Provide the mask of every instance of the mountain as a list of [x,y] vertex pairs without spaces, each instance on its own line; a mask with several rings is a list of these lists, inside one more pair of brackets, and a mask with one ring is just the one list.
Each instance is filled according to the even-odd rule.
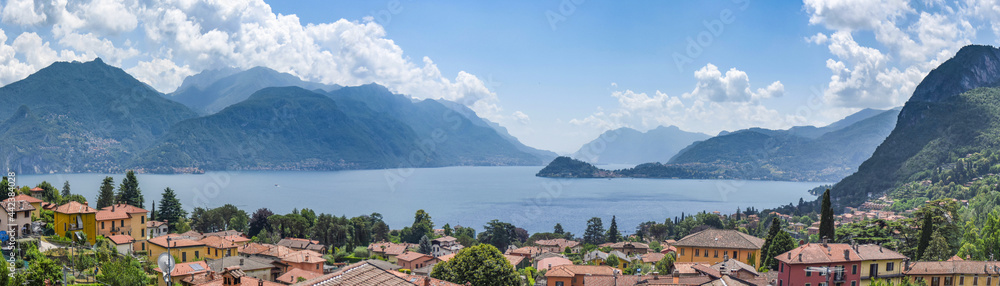
[[418,135],[403,123],[358,105],[340,104],[325,95],[297,87],[272,87],[259,90],[247,99],[208,116],[186,120],[174,125],[156,145],[137,157],[133,165],[164,172],[184,170],[189,167],[204,170],[236,169],[263,170],[326,170],[397,167],[410,158],[417,158],[416,166],[435,165],[439,162],[436,156],[409,156],[418,149]]
[[4,167],[22,173],[76,172],[120,172],[120,163],[127,160],[135,153],[149,146],[175,123],[197,116],[194,112],[182,105],[162,97],[160,93],[118,68],[107,65],[99,58],[89,62],[57,62],[21,80],[0,88],[0,117],[6,120],[0,124],[0,134],[6,135],[0,142],[0,154]]
[[510,134],[506,128],[497,123],[480,117],[473,111],[466,106],[452,101],[442,100],[435,100],[466,117],[472,123],[479,126],[492,128],[495,132],[510,143],[514,145],[519,151],[531,154],[536,157],[542,162],[548,162],[559,156],[554,152],[535,148],[525,145],[518,139]]
[[[733,132],[695,143],[681,151],[668,162],[669,164],[692,165],[702,164],[718,166],[718,172],[726,171],[741,179],[807,180],[814,181],[835,181],[853,173],[859,165],[873,153],[875,149],[890,132],[895,124],[899,109],[877,111],[863,110],[842,120],[821,128],[808,128],[798,127],[787,130],[774,130],[755,128]],[[817,136],[817,131],[828,131]],[[734,174],[732,170],[743,170]]]
[[855,206],[872,196],[877,196],[911,182],[927,182],[918,185],[938,184],[944,181],[952,181],[952,186],[967,184],[970,180],[956,178],[969,177],[969,169],[987,168],[978,174],[991,173],[989,160],[965,167],[969,158],[993,153],[1000,145],[1000,89],[996,88],[1000,83],[1000,51],[995,47],[972,45],[961,48],[955,56],[930,72],[915,89],[913,95],[902,108],[895,128],[869,159],[862,164],[856,173],[843,179],[832,188],[831,193],[839,206]]
[[363,106],[383,115],[404,123],[414,131],[429,151],[441,157],[437,164],[446,166],[457,165],[542,165],[547,158],[542,151],[525,146],[511,137],[505,138],[483,120],[472,113],[468,115],[457,112],[450,102],[430,99],[414,100],[404,95],[394,94],[385,87],[375,84],[370,84],[354,87],[346,87],[328,92],[329,96],[338,102],[351,106]]
[[208,70],[185,79],[181,86],[166,97],[181,103],[202,114],[212,114],[226,107],[244,100],[257,91],[263,88],[272,87],[295,86],[310,90],[320,89],[326,91],[337,89],[340,86],[306,82],[293,75],[286,73],[281,73],[265,67],[255,67],[244,71],[233,69]]
[[622,128],[606,131],[594,140],[582,146],[572,157],[596,164],[638,164],[648,162],[665,162],[684,148],[697,141],[708,139],[709,135],[684,131],[674,126],[665,127],[661,126],[646,132],[642,132],[629,128]]

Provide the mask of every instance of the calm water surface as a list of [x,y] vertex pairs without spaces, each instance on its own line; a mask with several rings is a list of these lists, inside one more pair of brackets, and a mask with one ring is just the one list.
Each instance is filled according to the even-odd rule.
[[[510,222],[531,232],[547,232],[558,222],[578,236],[582,235],[588,219],[595,216],[603,218],[606,228],[614,214],[623,233],[634,232],[634,226],[646,221],[662,221],[666,218],[703,211],[729,213],[751,206],[761,209],[816,198],[806,191],[826,183],[720,180],[623,179],[550,179],[533,176],[542,167],[461,167],[323,172],[211,172],[204,174],[159,175],[139,174],[138,179],[149,210],[152,201],[158,201],[164,188],[173,188],[184,207],[190,211],[196,206],[211,207],[233,204],[250,213],[264,206],[281,215],[295,209],[310,208],[319,213],[352,216],[380,212],[392,229],[397,229],[412,224],[414,211],[421,209],[427,210],[438,228],[445,224],[471,226],[481,231],[484,224],[493,219]],[[44,180],[59,188],[68,180],[74,193],[80,193],[95,203],[104,174],[48,174],[44,175],[19,175],[17,184],[33,186]],[[117,187],[124,175],[111,173]]]

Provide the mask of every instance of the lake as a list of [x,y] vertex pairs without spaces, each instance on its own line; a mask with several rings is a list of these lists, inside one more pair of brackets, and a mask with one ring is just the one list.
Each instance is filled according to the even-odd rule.
[[[445,224],[471,226],[481,231],[484,224],[493,219],[509,222],[530,232],[549,232],[556,223],[560,223],[568,230],[581,237],[589,217],[602,217],[607,228],[613,215],[617,216],[618,228],[624,233],[632,233],[639,223],[647,221],[661,222],[667,218],[704,211],[728,213],[751,206],[762,209],[816,198],[806,192],[811,188],[830,183],[722,180],[628,179],[555,179],[534,177],[540,166],[523,167],[461,167],[315,172],[240,171],[169,175],[137,174],[148,210],[151,202],[160,200],[163,188],[173,188],[184,207],[189,211],[195,207],[216,207],[231,203],[251,214],[258,208],[266,207],[279,214],[289,213],[294,209],[310,208],[319,213],[352,216],[380,212],[391,228],[398,229],[412,224],[415,211],[421,208],[429,212],[437,228]],[[43,175],[17,175],[17,184],[33,186],[44,180],[61,189],[64,181],[70,181],[72,192],[88,197],[93,207],[105,174],[47,174]],[[116,187],[125,175],[112,173]]]

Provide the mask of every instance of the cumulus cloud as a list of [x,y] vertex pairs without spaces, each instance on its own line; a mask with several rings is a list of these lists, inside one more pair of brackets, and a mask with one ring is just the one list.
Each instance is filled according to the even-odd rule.
[[682,95],[686,98],[691,97],[718,102],[738,102],[757,101],[763,99],[782,96],[784,91],[783,85],[777,81],[772,83],[766,88],[761,88],[754,91],[751,90],[749,78],[745,72],[732,68],[723,75],[721,71],[714,65],[710,63],[693,73],[698,81],[695,88],[692,92]]
[[[826,66],[831,72],[830,81],[824,93],[825,100],[835,106],[855,108],[870,107],[883,108],[902,105],[911,95],[914,89],[928,72],[952,56],[963,46],[971,43],[976,35],[976,26],[971,21],[975,19],[987,19],[1000,14],[1000,9],[991,8],[982,1],[971,1],[964,3],[926,2],[919,11],[909,5],[908,1],[897,0],[883,1],[841,0],[804,0],[804,8],[810,15],[810,24],[822,26],[832,31],[828,33],[820,33],[806,38],[807,42],[819,45],[826,45],[832,57],[826,60]],[[872,44],[860,44],[854,39],[856,35],[872,35],[881,49]]]
[[[307,80],[330,84],[357,85],[374,82],[387,86],[390,90],[418,98],[437,98],[457,101],[468,106],[482,116],[495,121],[524,119],[518,115],[503,112],[496,94],[476,75],[461,71],[454,75],[444,75],[430,58],[410,59],[396,43],[387,37],[384,28],[369,17],[360,21],[339,20],[328,23],[302,24],[297,16],[276,14],[261,0],[210,1],[206,0],[164,1],[118,0],[65,0],[51,1],[11,0],[6,2],[1,13],[3,23],[27,27],[31,32],[49,29],[50,33],[24,33],[13,37],[14,54],[0,59],[0,84],[6,84],[23,77],[58,60],[87,60],[100,57],[113,64],[121,66],[139,79],[164,92],[171,92],[179,86],[185,77],[203,70],[228,67],[247,68],[262,66],[293,74]],[[38,34],[51,35],[44,39]]]

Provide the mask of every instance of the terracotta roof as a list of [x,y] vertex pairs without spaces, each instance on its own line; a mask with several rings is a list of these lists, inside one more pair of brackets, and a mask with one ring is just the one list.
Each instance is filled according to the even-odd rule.
[[387,261],[375,259],[369,259],[365,261],[372,265],[380,268],[384,270],[394,271],[400,269],[401,269],[401,267],[395,264],[391,263]]
[[861,257],[866,260],[888,260],[903,259],[907,259],[907,257],[895,251],[882,247],[878,245],[867,244],[865,245],[858,245],[856,250]]
[[[443,255],[436,258],[439,260],[444,261],[448,261],[453,258],[456,254],[457,253],[453,253],[451,254]],[[520,257],[519,255],[518,257]]]
[[234,243],[249,242],[252,240],[250,239],[240,235],[230,235],[228,236],[222,237],[225,239],[234,242]]
[[716,279],[721,277],[721,274],[719,270],[713,268],[709,266],[711,265],[701,264],[696,264],[691,267],[698,272]]
[[313,244],[319,244],[319,242],[315,240],[311,240],[296,238],[285,238],[278,241],[277,245],[291,248],[300,249],[305,249],[309,246]]
[[[283,262],[296,263],[323,263],[327,261],[321,256],[314,252],[306,250],[302,251],[297,251],[291,252],[285,255],[280,257]],[[276,247],[282,247],[281,245]]]
[[147,220],[146,223],[146,227],[149,228],[159,227],[160,226],[166,224],[166,223],[161,221],[157,221]]
[[679,273],[680,274],[697,274],[697,271],[693,268],[695,265],[699,265],[701,263],[693,262],[682,262],[680,263],[675,263],[674,266],[675,272]]
[[9,204],[13,204],[13,211],[16,212],[27,211],[31,211],[35,210],[35,209],[30,202],[22,200],[13,200],[15,201],[7,200],[3,200],[2,203],[3,207],[0,207],[5,214],[8,210],[7,208]]
[[307,280],[315,278],[321,276],[322,274],[317,273],[303,270],[298,268],[292,268],[286,272],[277,278],[276,277],[276,281],[285,283],[292,284],[298,281],[298,278],[304,278]]
[[444,242],[448,242],[457,241],[457,239],[451,236],[446,236],[438,238],[437,238],[431,241]]
[[[170,273],[171,276],[179,276],[190,275],[207,272],[209,266],[203,261],[197,261],[195,262],[179,263],[175,265],[174,269]],[[162,269],[158,268],[153,269],[158,272],[162,273]],[[192,267],[192,265],[198,265],[198,267]]]
[[211,269],[217,271],[223,271],[226,267],[238,266],[245,271],[251,271],[274,268],[273,264],[246,257],[226,257],[228,258],[216,259],[209,259],[205,260]]
[[649,248],[648,244],[636,242],[618,242],[611,245],[609,246],[612,248],[626,248],[643,249],[647,249]]
[[20,201],[22,200],[27,201],[30,203],[39,203],[43,202],[42,200],[25,194],[21,194],[21,195],[14,196],[14,200],[16,201]]
[[662,253],[652,252],[646,254],[642,256],[642,261],[645,263],[654,263],[658,262],[664,258],[665,256],[666,255]]
[[790,264],[802,264],[831,263],[857,261],[863,260],[856,251],[848,244],[831,244],[809,243],[779,255],[775,258],[783,262]]
[[397,275],[416,285],[441,286],[461,286],[461,284],[458,284],[425,276],[406,274],[398,272],[393,272]]
[[607,276],[585,276],[583,280],[583,285],[592,286],[629,286],[638,285],[639,281],[642,281],[642,277],[638,276],[630,275],[626,275],[617,277]]
[[126,204],[116,204],[111,206],[100,209],[103,210],[109,210],[109,211],[113,210],[117,212],[124,212],[130,214],[134,214],[147,213],[150,211],[138,207]]
[[615,269],[608,266],[573,265],[562,265],[560,266],[556,266],[545,273],[546,277],[574,277],[575,275],[610,276],[614,275]]
[[1000,274],[1000,262],[994,261],[921,261],[912,263],[909,270],[904,272],[907,275],[939,275],[944,274],[995,275]]
[[[515,266],[521,263],[525,258],[525,257],[517,255],[504,254],[504,256],[511,265]],[[453,256],[447,258],[450,260],[455,255],[451,255]],[[443,260],[441,261],[445,261],[447,260]]]
[[374,285],[397,286],[405,285],[410,286],[415,285],[403,278],[362,261],[345,267],[336,272],[328,274],[302,282],[294,284],[300,286],[351,286]]
[[380,243],[374,243],[369,245],[368,248],[371,252],[384,253],[384,255],[393,256],[397,256],[405,252],[409,246],[408,244],[398,244],[386,242]]
[[55,212],[66,214],[75,214],[96,213],[98,211],[84,204],[74,201],[70,201],[70,202],[59,206],[54,209]]
[[686,236],[672,245],[674,246],[705,247],[713,248],[748,249],[759,249],[764,245],[764,240],[738,231],[732,230],[708,229]]
[[415,261],[419,259],[425,259],[429,258],[433,259],[433,257],[428,255],[416,252],[406,252],[398,256],[397,255],[397,260],[410,262]]
[[[224,286],[224,276],[215,272],[209,271],[209,272],[193,275],[182,280],[186,285],[203,286]],[[284,286],[285,284],[278,283],[265,280],[261,282],[261,280],[250,276],[240,277],[240,286],[256,286],[260,285],[267,286]]]
[[528,246],[524,247],[523,247],[515,249],[510,251],[509,254],[517,254],[536,255],[542,253],[542,249],[538,247]]
[[580,243],[576,241],[568,240],[559,238],[561,239],[541,240],[535,241],[535,245],[546,246],[557,246],[562,249],[564,249],[569,246],[570,248],[578,246]]
[[207,246],[214,248],[220,249],[233,248],[237,247],[237,245],[231,241],[230,241],[218,236],[209,236],[199,240]]
[[235,230],[226,230],[224,231],[215,232],[209,233],[205,233],[202,235],[207,236],[218,236],[223,237],[233,235],[238,235],[242,236],[244,234],[240,232]]
[[716,279],[701,285],[704,286],[754,286],[754,285],[727,275],[720,277],[716,277]]
[[199,241],[183,238],[176,234],[170,234],[161,236],[149,239],[148,242],[157,245],[161,247],[167,247],[167,238],[170,238],[170,247],[189,247],[204,246],[205,244]]
[[200,239],[204,238],[204,235],[198,232],[193,230],[189,230],[189,231],[179,234],[178,235],[178,236],[185,237],[196,240],[200,240]]
[[725,269],[732,273],[732,271],[740,271],[740,270],[748,272],[756,276],[760,275],[754,267],[740,261],[734,259],[730,259],[725,261],[719,262],[710,267],[721,272]]
[[36,187],[29,190],[32,192],[41,192],[45,190],[39,187]]
[[107,237],[117,245],[127,244],[130,243],[134,242],[134,237],[133,239],[130,235],[126,235],[121,234],[117,235],[114,235]]
[[571,265],[574,263],[570,260],[565,258],[559,257],[552,257],[548,258],[542,259],[537,262],[535,268],[539,270],[544,269],[549,269],[557,266],[566,265]]

